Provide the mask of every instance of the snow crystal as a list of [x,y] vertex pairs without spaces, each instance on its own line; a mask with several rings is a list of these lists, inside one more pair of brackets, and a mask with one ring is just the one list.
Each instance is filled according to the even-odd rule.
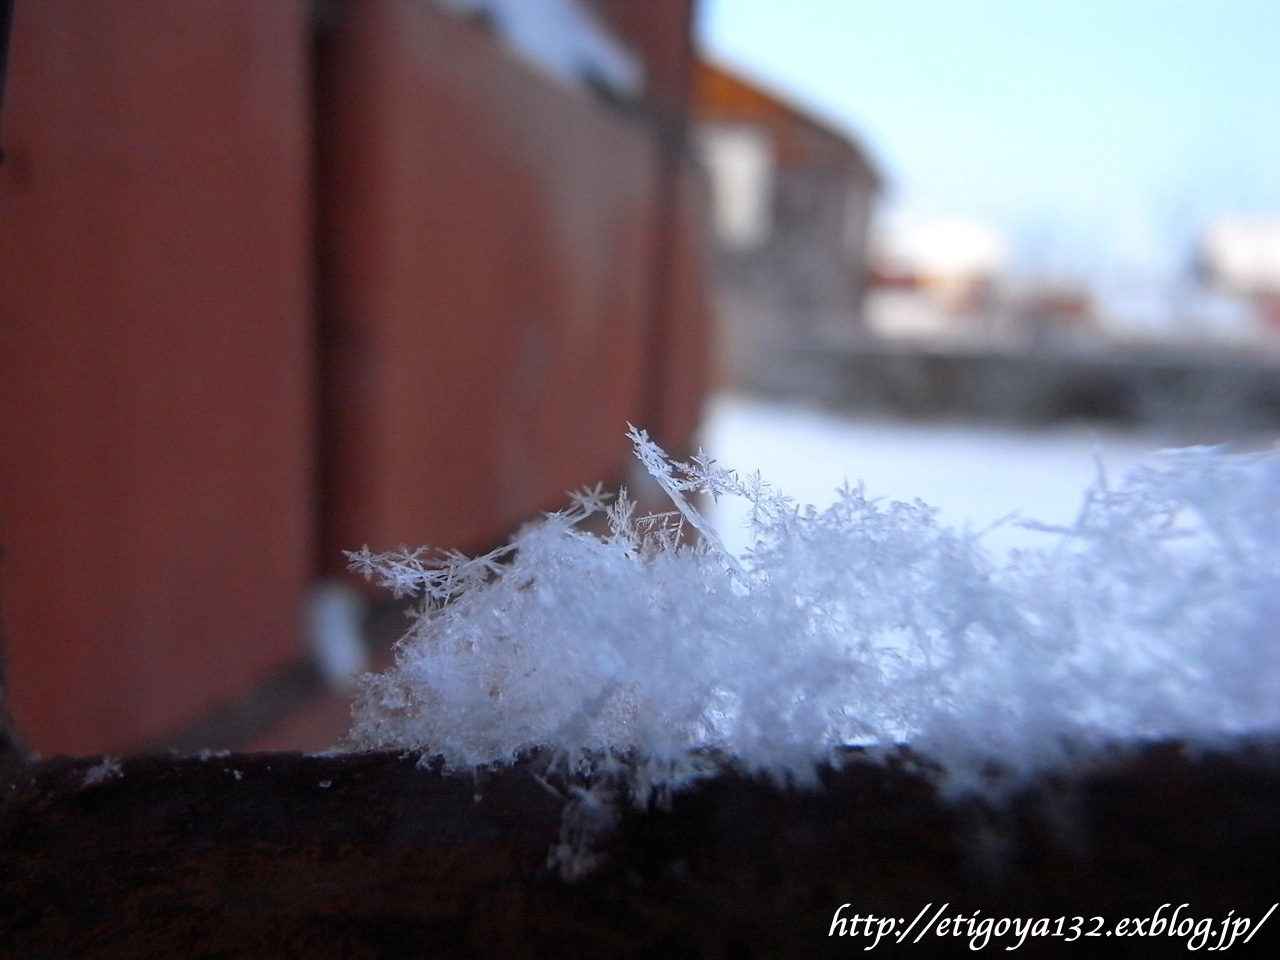
[[[522,530],[509,546],[479,557],[427,550],[351,554],[353,567],[400,594],[421,597],[417,620],[400,643],[392,671],[362,678],[351,739],[360,748],[402,748],[441,758],[451,770],[505,762],[541,750],[565,776],[615,776],[639,802],[706,776],[726,758],[784,781],[810,782],[816,767],[849,745],[884,747],[905,743],[944,766],[951,790],[975,789],[995,761],[1015,779],[1110,741],[1178,737],[1200,742],[1280,728],[1280,453],[1228,454],[1210,447],[1169,452],[1113,489],[1100,474],[1073,524],[1040,528],[1046,544],[996,561],[976,535],[948,528],[926,504],[870,500],[861,487],[846,487],[827,509],[797,505],[755,476],[743,477],[701,456],[688,463],[673,462],[643,432],[631,430],[637,456],[673,501],[671,514],[641,517],[624,494],[611,503],[597,489],[578,494],[568,508]],[[725,549],[689,494],[744,497],[749,503],[749,548],[735,555]],[[588,534],[578,524],[602,513],[609,533]]]

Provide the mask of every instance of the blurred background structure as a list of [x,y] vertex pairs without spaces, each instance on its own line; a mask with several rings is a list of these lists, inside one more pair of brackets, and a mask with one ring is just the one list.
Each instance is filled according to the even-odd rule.
[[[806,335],[768,339],[768,365],[747,375],[750,387],[811,398],[846,411],[991,417],[1029,424],[1061,417],[1197,423],[1208,433],[1280,422],[1280,396],[1274,384],[1280,346],[1275,304],[1280,144],[1272,118],[1280,76],[1272,51],[1280,38],[1280,10],[1257,0],[1029,4],[989,0],[959,6],[921,0],[869,8],[804,0],[782,6],[761,0],[709,0],[700,7],[702,48],[722,75],[750,75],[755,87],[844,140],[879,173],[868,249],[852,321],[806,326],[813,297],[773,288],[770,296],[789,299],[790,328]],[[699,87],[698,112],[715,136],[707,141],[718,223],[747,222],[728,199],[748,177],[744,134],[725,144],[714,85]],[[717,302],[734,304],[744,283],[769,284],[759,269],[743,280],[721,270]],[[717,261],[736,259],[735,242],[721,242]],[[842,205],[831,197],[823,216],[835,217]],[[778,193],[774,210],[790,204]]]
[[[866,415],[969,418],[1026,425],[1079,419],[1176,428],[1185,439],[1202,440],[1280,425],[1280,328],[1276,322],[1280,142],[1270,121],[1280,76],[1270,51],[1280,38],[1280,11],[1254,0],[1156,5],[1147,1],[1024,4],[985,0],[959,7],[923,0],[867,9],[802,0],[784,7],[759,0],[711,0],[700,7],[702,50],[717,66],[700,71],[695,105],[716,207],[716,305],[730,336],[721,338],[721,383]],[[803,270],[781,268],[781,239],[747,253],[797,207],[782,156],[795,153],[793,134],[745,117],[766,103],[855,156],[845,198],[829,186],[806,223],[824,254],[802,253]],[[843,219],[845,240],[815,238]],[[817,278],[843,276],[842,296]]]
[[704,59],[696,67],[693,102],[696,137],[711,182],[714,237],[713,285],[717,318],[716,385],[748,391],[767,381],[776,351],[802,344],[818,345],[843,339],[862,328],[873,205],[882,188],[882,179],[859,144],[849,135],[744,76]]
[[637,5],[623,0],[281,0],[131,0],[121,3],[15,2],[12,7],[0,142],[0,528],[9,704],[32,748],[45,753],[177,747],[329,746],[347,729],[346,705],[310,713],[324,670],[361,661],[342,635],[360,615],[358,601],[316,587],[344,574],[344,549],[426,544],[466,550],[487,549],[585,483],[622,483],[629,468],[628,420],[678,452],[692,444],[703,397],[707,323],[703,288],[704,186],[688,137],[686,105],[693,74],[692,0]]

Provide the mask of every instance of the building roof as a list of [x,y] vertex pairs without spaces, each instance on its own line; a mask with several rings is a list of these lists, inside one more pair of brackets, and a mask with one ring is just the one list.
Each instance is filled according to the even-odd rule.
[[775,145],[777,162],[782,165],[832,162],[857,168],[878,191],[884,187],[884,178],[853,135],[760,84],[725,66],[700,59],[695,68],[693,114],[698,121],[747,123],[767,129]]

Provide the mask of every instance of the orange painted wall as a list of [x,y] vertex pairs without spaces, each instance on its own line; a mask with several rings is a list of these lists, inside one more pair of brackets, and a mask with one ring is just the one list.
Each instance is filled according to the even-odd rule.
[[287,0],[55,0],[16,4],[1,135],[8,160],[0,167],[0,451],[0,598],[7,635],[11,705],[34,748],[46,752],[116,750],[147,741],[247,685],[271,665],[300,654],[296,609],[311,566],[312,393],[310,312],[308,67],[304,3]]

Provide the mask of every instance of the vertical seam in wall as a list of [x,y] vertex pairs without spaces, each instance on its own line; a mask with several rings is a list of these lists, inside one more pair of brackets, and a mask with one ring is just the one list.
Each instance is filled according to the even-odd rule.
[[3,127],[5,92],[7,73],[9,43],[12,30],[13,8],[15,0],[0,0],[0,165],[4,162],[5,156],[4,152]]
[[[669,353],[674,342],[671,327],[677,320],[672,316],[677,234],[682,203],[680,192],[680,166],[686,150],[689,79],[686,75],[680,112],[669,114],[661,104],[650,104],[649,111],[656,161],[653,239],[650,288],[650,300],[646,339],[644,424],[640,424],[661,444],[678,455],[683,455],[690,438],[673,436],[674,425],[668,421],[670,392],[672,388]],[[693,65],[691,10],[686,12],[686,22],[681,33],[687,48],[682,61],[690,73]]]
[[328,100],[330,47],[344,12],[344,0],[309,0],[308,21],[309,75],[308,79],[310,128],[308,173],[311,215],[309,244],[310,250],[312,299],[311,322],[312,389],[313,393],[312,462],[312,576],[317,579],[329,565],[325,552],[333,547],[326,518],[332,516],[334,465],[334,410],[333,368],[334,308],[330,217],[325,202],[330,176],[324,132],[326,104]]

